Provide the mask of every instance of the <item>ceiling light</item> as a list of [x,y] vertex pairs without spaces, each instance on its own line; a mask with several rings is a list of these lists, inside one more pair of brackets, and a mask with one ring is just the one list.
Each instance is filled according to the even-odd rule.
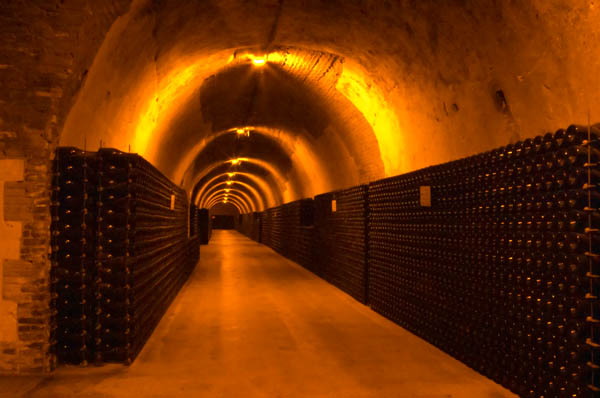
[[242,161],[246,161],[249,159],[245,158],[235,158],[237,159],[232,159],[229,161],[233,164],[231,165],[237,165],[241,163]]
[[236,133],[240,136],[244,135],[249,137],[250,136],[250,132],[248,128],[238,128],[237,130],[236,128]]
[[236,173],[228,173],[228,177],[231,178],[234,176],[235,176]]
[[226,181],[227,185],[232,185],[233,183],[233,181],[227,181],[227,183]]
[[266,60],[265,58],[255,57],[253,57],[252,60],[253,64],[258,67],[263,66],[265,65],[267,61]]

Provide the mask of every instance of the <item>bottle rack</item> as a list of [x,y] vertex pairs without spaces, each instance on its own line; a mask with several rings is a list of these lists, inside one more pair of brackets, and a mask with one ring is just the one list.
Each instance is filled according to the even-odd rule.
[[[369,299],[372,308],[523,397],[588,397],[596,387],[597,346],[594,331],[597,291],[595,255],[598,197],[595,174],[591,171],[590,146],[583,150],[589,134],[582,127],[573,127],[468,158],[372,183],[369,187]],[[421,187],[431,187],[431,207],[422,206]]]
[[[361,300],[355,289],[363,274],[366,285],[366,302],[375,310],[524,398],[571,397],[600,397],[600,233],[600,167],[600,125],[589,127],[573,126],[467,158],[370,183],[362,191],[367,198],[349,200],[346,209],[344,195],[338,191],[315,196],[314,263],[310,270]],[[263,211],[263,242],[275,249],[290,231],[281,230],[281,207]],[[366,253],[366,262],[352,264],[363,249]],[[336,213],[331,212],[332,200],[336,201]]]
[[582,189],[587,191],[587,206],[583,209],[587,214],[587,225],[584,231],[588,238],[588,245],[585,254],[588,261],[588,267],[586,275],[589,281],[589,288],[585,296],[589,303],[589,311],[586,318],[588,329],[586,341],[589,352],[586,364],[588,374],[587,387],[591,395],[600,396],[600,311],[597,285],[600,278],[600,253],[598,249],[599,227],[595,219],[600,209],[593,204],[593,194],[600,191],[598,187],[599,182],[595,175],[600,168],[597,157],[593,160],[593,154],[600,146],[598,139],[598,130],[593,137],[591,127],[588,127],[586,140],[582,144],[587,150],[587,161],[584,165],[586,172],[587,180]]
[[202,245],[208,244],[212,234],[212,220],[208,209],[203,208],[198,210],[198,220],[199,240]]
[[95,308],[92,292],[94,287],[94,272],[93,261],[95,241],[93,232],[95,225],[95,182],[96,178],[94,159],[89,153],[71,147],[58,149],[53,164],[53,172],[51,240],[52,251],[51,258],[51,284],[53,317],[51,339],[51,345],[59,363],[75,364],[85,366],[93,357],[93,339]]
[[[318,215],[315,219],[315,232],[318,237],[314,250],[319,253],[318,257],[320,276],[364,304],[367,298],[367,277],[366,266],[367,244],[366,234],[367,220],[367,185],[359,186],[315,197],[315,202]],[[332,208],[332,201],[335,201],[335,212]]]
[[281,208],[281,231],[282,241],[279,253],[304,267],[310,269],[314,263],[313,252],[314,242],[312,229],[314,214],[314,205],[312,199],[304,199],[285,204]]
[[263,214],[262,233],[262,243],[278,252],[281,252],[281,231],[282,225],[281,206],[273,208],[265,210]]
[[238,227],[237,230],[249,238],[257,242],[261,242],[261,221],[262,213],[258,212],[251,213],[245,214],[240,214],[239,217]]
[[[76,204],[86,210],[88,219],[82,226],[80,235],[86,238],[85,267],[79,269],[77,276],[85,275],[86,282],[76,286],[85,299],[86,309],[85,358],[69,361],[84,364],[91,360],[98,364],[105,362],[131,363],[135,359],[171,302],[193,269],[199,258],[199,238],[188,239],[188,217],[190,213],[185,192],[171,182],[141,157],[111,149],[101,149],[98,153],[86,154],[84,163],[73,164],[72,170],[88,176],[72,184],[74,192],[87,192],[85,201],[91,205],[82,207],[80,199]],[[53,275],[60,275],[63,250],[59,238],[64,235],[62,223],[53,223]],[[58,311],[57,323],[60,327],[61,303],[70,299],[70,293],[60,288],[61,279],[55,277],[54,306]],[[57,351],[58,359],[69,363],[68,356],[77,351],[71,348],[63,352],[59,351],[61,328],[57,327]],[[64,197],[56,195],[54,212],[63,212],[70,202]],[[75,149],[58,148],[57,155],[58,160],[67,158],[65,152],[80,156]],[[63,323],[78,322],[79,313],[71,312],[63,317]],[[64,192],[59,178],[54,185],[55,192]]]
[[198,218],[199,214],[199,210],[196,205],[192,204],[190,205],[189,226],[189,235],[190,237],[194,237],[198,235],[199,231],[199,220]]

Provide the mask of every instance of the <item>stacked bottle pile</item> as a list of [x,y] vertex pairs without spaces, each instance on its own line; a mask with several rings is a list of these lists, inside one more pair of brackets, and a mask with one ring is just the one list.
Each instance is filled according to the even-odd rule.
[[313,225],[314,219],[314,204],[312,199],[304,199],[284,204],[281,208],[281,217],[282,221],[281,232],[282,240],[280,249],[278,251],[284,256],[304,267],[312,270],[314,262],[313,250],[314,246],[313,235],[314,237],[314,229]]
[[[139,352],[191,271],[197,261],[197,254],[188,258],[190,250],[187,239],[188,206],[185,192],[171,182],[141,157],[111,149],[103,149],[98,152],[99,163],[97,251],[97,289],[98,311],[96,340],[96,357],[98,361],[122,362],[131,363]],[[190,244],[197,244],[198,240],[192,240]]]
[[261,230],[262,243],[280,253],[282,246],[282,234],[281,236],[282,221],[281,206],[265,210],[263,213],[262,222],[262,232]]
[[367,244],[366,240],[367,214],[367,196],[368,186],[364,185],[315,197],[316,208],[315,227],[316,245],[315,250],[319,262],[316,273],[325,279],[361,302],[365,303],[367,298],[367,271],[366,267]]
[[315,245],[313,249],[315,260],[312,271],[321,278],[326,279],[327,271],[329,264],[329,259],[334,248],[335,241],[330,238],[334,230],[333,225],[330,221],[332,218],[332,205],[334,198],[334,193],[330,192],[315,196],[314,199],[315,214],[314,221],[314,237]]
[[599,384],[600,347],[598,293],[600,266],[597,229],[600,225],[600,204],[597,130],[593,129],[589,142],[587,129],[573,127],[521,142],[479,155],[369,184],[369,302],[374,309],[523,397],[595,397]]
[[194,237],[198,235],[199,231],[199,225],[198,214],[199,210],[196,205],[192,204],[190,205],[189,226],[189,235],[190,237]]
[[260,242],[261,221],[262,213],[258,212],[243,214],[239,215],[239,220],[237,226],[237,230],[249,238],[257,242]]
[[240,214],[239,217],[237,225],[237,231],[250,238],[251,234],[251,231],[253,227],[253,213],[248,213],[244,214]]
[[96,312],[94,294],[95,269],[94,264],[96,209],[96,179],[95,156],[74,148],[61,148],[57,151],[54,163],[52,202],[52,232],[51,279],[53,308],[55,309],[52,342],[59,363],[79,364],[84,365],[93,359],[95,316]]
[[212,220],[208,209],[203,208],[198,210],[198,225],[200,244],[208,244],[212,234]]
[[256,241],[257,242],[262,242],[262,221],[263,213],[261,212],[255,212],[253,217],[251,233],[250,238]]
[[141,157],[106,148],[96,153],[86,153],[73,148],[58,148],[54,170],[52,206],[52,285],[54,316],[53,347],[60,362],[86,364],[92,359],[97,362],[110,361],[130,363],[135,357],[197,262],[199,255],[199,238],[188,239],[188,208],[186,194]]

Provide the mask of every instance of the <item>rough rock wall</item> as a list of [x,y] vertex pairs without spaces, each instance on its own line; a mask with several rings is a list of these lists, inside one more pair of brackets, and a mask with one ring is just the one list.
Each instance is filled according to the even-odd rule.
[[50,201],[49,180],[52,153],[67,113],[87,75],[87,70],[106,33],[116,18],[127,10],[129,1],[119,0],[48,0],[28,1],[4,0],[0,4],[0,373],[32,373],[52,369],[53,359],[49,352],[50,315],[49,268]]

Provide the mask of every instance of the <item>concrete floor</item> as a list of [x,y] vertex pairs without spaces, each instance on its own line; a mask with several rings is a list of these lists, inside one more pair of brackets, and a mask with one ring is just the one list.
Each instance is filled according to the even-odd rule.
[[502,398],[515,396],[442,352],[382,317],[294,263],[233,231],[215,231],[210,245],[202,247],[200,264],[173,304],[133,366],[112,365],[96,368],[63,367],[46,377],[0,377],[0,396],[14,398],[98,398],[269,397],[337,397]]

